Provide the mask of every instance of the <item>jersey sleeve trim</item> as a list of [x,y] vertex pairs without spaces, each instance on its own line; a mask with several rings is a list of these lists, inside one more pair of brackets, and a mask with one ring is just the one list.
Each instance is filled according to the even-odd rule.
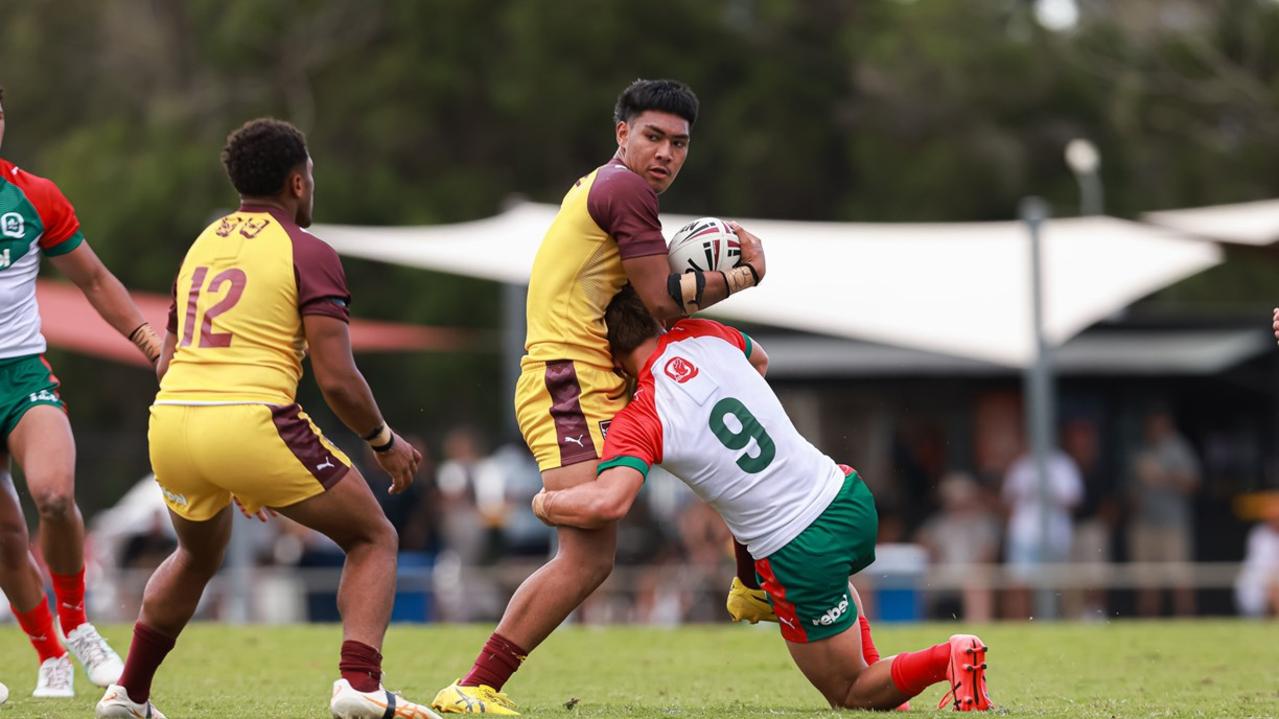
[[752,350],[752,340],[750,336],[743,332],[740,332],[744,342],[744,352],[747,358],[749,358],[751,354]]
[[74,233],[57,244],[47,247],[42,248],[41,250],[47,257],[54,257],[67,254],[80,246],[85,240],[84,234],[81,230],[77,229]]
[[606,470],[618,467],[626,467],[639,471],[646,481],[650,466],[641,459],[632,456],[622,455],[599,463],[597,467],[597,476],[601,474]]

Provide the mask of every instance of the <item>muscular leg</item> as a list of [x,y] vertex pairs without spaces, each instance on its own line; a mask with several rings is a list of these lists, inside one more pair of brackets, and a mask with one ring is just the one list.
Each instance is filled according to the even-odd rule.
[[7,471],[8,457],[0,452],[0,590],[20,612],[29,611],[44,599],[43,581],[40,571],[30,550],[27,526],[11,479]]
[[199,522],[188,520],[169,512],[178,540],[178,547],[155,571],[146,585],[139,621],[166,636],[176,638],[193,616],[206,585],[221,566],[230,536],[232,524],[232,514],[229,508],[225,508],[210,520]]
[[855,626],[830,638],[808,643],[787,642],[787,647],[800,670],[823,695],[833,708],[878,709],[893,709],[912,697],[898,689],[892,678],[892,659],[885,659],[868,666],[863,658],[860,630]]
[[[611,573],[616,549],[616,525],[595,530],[558,527],[558,548],[555,556],[525,580],[513,595],[497,628],[485,643],[468,674],[459,680],[459,685],[471,687],[487,686],[499,692],[532,649],[541,644]],[[594,480],[597,461],[587,461],[543,472],[543,485],[550,490],[564,489]],[[487,701],[501,705],[505,700],[498,696],[486,696]],[[437,698],[437,702],[450,691],[447,687]]]
[[393,606],[398,543],[396,531],[385,516],[360,473],[353,467],[338,483],[324,493],[294,505],[276,509],[282,514],[329,537],[347,554],[339,586],[337,601],[343,624],[343,640],[359,642],[380,651]]
[[9,446],[14,458],[21,467],[40,518],[38,535],[44,559],[52,573],[62,575],[76,575],[83,569],[84,523],[74,497],[75,444],[68,419],[62,409],[46,405],[31,407],[22,417],[9,437]]
[[[616,545],[616,524],[592,531],[562,526],[557,528],[558,548],[555,557],[526,579],[514,593],[497,628],[497,633],[529,651],[544,641],[609,575],[613,568]],[[544,486],[549,490],[566,489],[595,479],[597,461],[589,461],[549,470],[543,473]]]
[[145,587],[143,601],[122,675],[117,683],[125,688],[130,698],[137,703],[147,703],[154,674],[175,643],[176,639],[194,614],[206,585],[221,566],[230,535],[232,514],[228,506],[210,519],[203,521],[188,520],[169,512],[178,540],[178,547],[154,572]]

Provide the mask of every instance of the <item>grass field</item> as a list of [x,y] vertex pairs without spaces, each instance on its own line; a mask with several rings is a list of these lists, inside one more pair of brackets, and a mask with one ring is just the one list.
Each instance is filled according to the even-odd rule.
[[[1279,717],[1279,625],[1223,621],[1078,625],[1004,624],[977,629],[990,646],[990,687],[1000,716],[1108,719],[1123,717]],[[668,630],[633,627],[561,630],[539,649],[507,687],[527,717],[708,717],[835,717],[792,665],[775,628],[716,626]],[[327,717],[327,694],[336,673],[337,627],[327,626],[248,628],[205,624],[191,627],[157,677],[155,702],[171,718]],[[467,668],[490,627],[392,627],[385,649],[386,684],[423,703]],[[77,673],[78,698],[71,700],[36,700],[29,697],[34,684],[34,656],[15,627],[0,628],[0,678],[13,694],[0,709],[0,719],[89,717],[100,692]],[[957,629],[952,625],[917,625],[908,627],[876,626],[877,643],[885,655],[938,642]],[[912,715],[930,715],[944,687],[937,685],[915,700]],[[129,627],[114,626],[104,632],[122,652],[128,646]]]

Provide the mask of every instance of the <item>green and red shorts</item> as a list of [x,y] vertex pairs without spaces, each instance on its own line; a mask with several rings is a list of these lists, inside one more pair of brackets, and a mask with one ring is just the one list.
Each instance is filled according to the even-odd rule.
[[59,382],[42,355],[28,355],[19,357],[0,359],[0,451],[7,451],[8,438],[27,411],[36,406],[49,405],[65,410],[65,406],[58,392]]
[[878,525],[877,511],[872,494],[855,471],[841,465],[847,472],[844,484],[837,496],[821,515],[792,541],[767,557],[756,561],[756,573],[778,617],[783,637],[790,641],[804,643],[827,638],[844,632],[856,622],[858,611],[849,590],[849,577],[873,563]]

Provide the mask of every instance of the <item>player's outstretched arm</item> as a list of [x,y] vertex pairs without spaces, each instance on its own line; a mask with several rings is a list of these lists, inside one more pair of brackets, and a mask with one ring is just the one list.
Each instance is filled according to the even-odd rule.
[[153,365],[158,361],[161,351],[161,339],[145,320],[123,285],[106,267],[85,241],[78,246],[68,253],[49,258],[57,270],[77,285],[101,317],[122,335],[134,343]]
[[614,467],[604,471],[594,482],[587,482],[565,490],[540,492],[534,496],[532,504],[534,513],[540,520],[552,526],[569,526],[587,529],[595,529],[620,520],[626,515],[643,485],[645,475],[629,467]]
[[370,444],[379,465],[392,479],[391,494],[403,492],[412,483],[421,459],[421,453],[390,429],[384,421],[369,387],[353,358],[347,322],[327,315],[308,314],[303,316],[303,327],[310,350],[311,365],[317,383],[328,405],[343,423]]

